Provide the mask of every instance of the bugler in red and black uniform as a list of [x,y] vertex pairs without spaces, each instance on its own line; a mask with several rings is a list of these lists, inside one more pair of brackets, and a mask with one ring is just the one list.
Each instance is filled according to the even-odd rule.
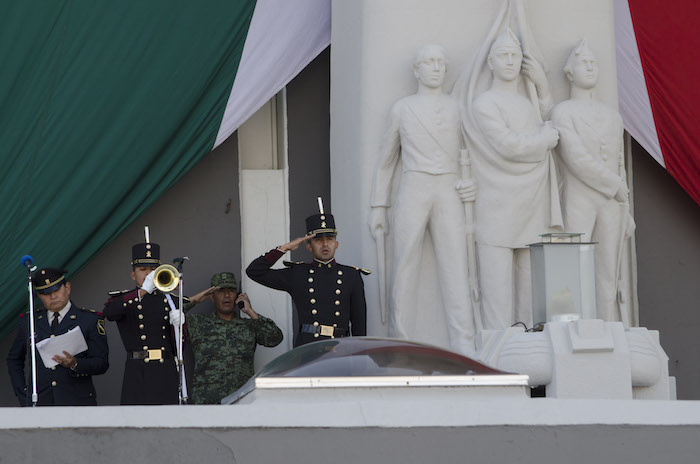
[[[121,396],[121,404],[178,404],[178,387],[179,387],[174,336],[169,319],[170,308],[166,295],[156,290],[139,298],[139,287],[132,290],[110,292],[111,297],[105,305],[104,314],[110,321],[116,321],[127,354]],[[136,270],[139,266],[155,268],[160,264],[159,255],[159,246],[154,243],[140,243],[132,248],[132,265]]]

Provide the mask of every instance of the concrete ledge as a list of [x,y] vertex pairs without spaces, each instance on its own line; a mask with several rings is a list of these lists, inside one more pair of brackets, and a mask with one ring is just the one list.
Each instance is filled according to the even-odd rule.
[[526,399],[489,401],[392,401],[386,397],[375,400],[309,404],[274,402],[227,406],[198,406],[6,408],[0,410],[0,462],[105,463],[265,463],[328,462],[339,463],[510,462],[527,463],[560,462],[574,463],[619,462],[626,463],[695,462],[700,452],[700,402],[672,401]]
[[583,400],[535,399],[484,401],[475,400],[455,402],[450,400],[416,401],[396,401],[380,397],[375,400],[353,401],[342,403],[307,403],[269,402],[243,405],[221,406],[141,406],[65,407],[41,408],[0,408],[0,433],[19,430],[97,428],[133,429],[154,428],[264,428],[297,427],[348,428],[369,427],[407,428],[414,427],[472,427],[502,425],[550,426],[575,425],[635,425],[644,426],[689,425],[700,426],[700,402],[694,401]]

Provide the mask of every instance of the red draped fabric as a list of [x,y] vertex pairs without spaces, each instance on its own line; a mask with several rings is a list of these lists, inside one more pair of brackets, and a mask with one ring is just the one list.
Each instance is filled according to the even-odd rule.
[[668,171],[695,201],[700,205],[700,109],[700,32],[697,27],[700,22],[700,0],[629,0],[629,7],[655,127],[665,166]]

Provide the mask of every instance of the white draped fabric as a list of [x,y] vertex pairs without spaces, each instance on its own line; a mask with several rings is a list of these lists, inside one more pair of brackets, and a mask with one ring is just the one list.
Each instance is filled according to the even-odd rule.
[[331,22],[331,0],[258,0],[247,37],[239,67],[215,143],[214,148],[224,141],[265,103],[277,93],[330,44]]
[[625,128],[660,165],[665,166],[655,126],[636,39],[629,8],[628,0],[614,0],[616,52],[619,110],[624,122]]

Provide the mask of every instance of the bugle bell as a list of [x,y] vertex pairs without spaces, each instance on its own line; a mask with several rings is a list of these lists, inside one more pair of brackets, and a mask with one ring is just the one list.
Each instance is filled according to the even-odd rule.
[[173,266],[169,264],[163,264],[155,269],[154,279],[154,283],[157,289],[164,293],[169,292],[176,288],[178,286],[180,278],[179,271]]

